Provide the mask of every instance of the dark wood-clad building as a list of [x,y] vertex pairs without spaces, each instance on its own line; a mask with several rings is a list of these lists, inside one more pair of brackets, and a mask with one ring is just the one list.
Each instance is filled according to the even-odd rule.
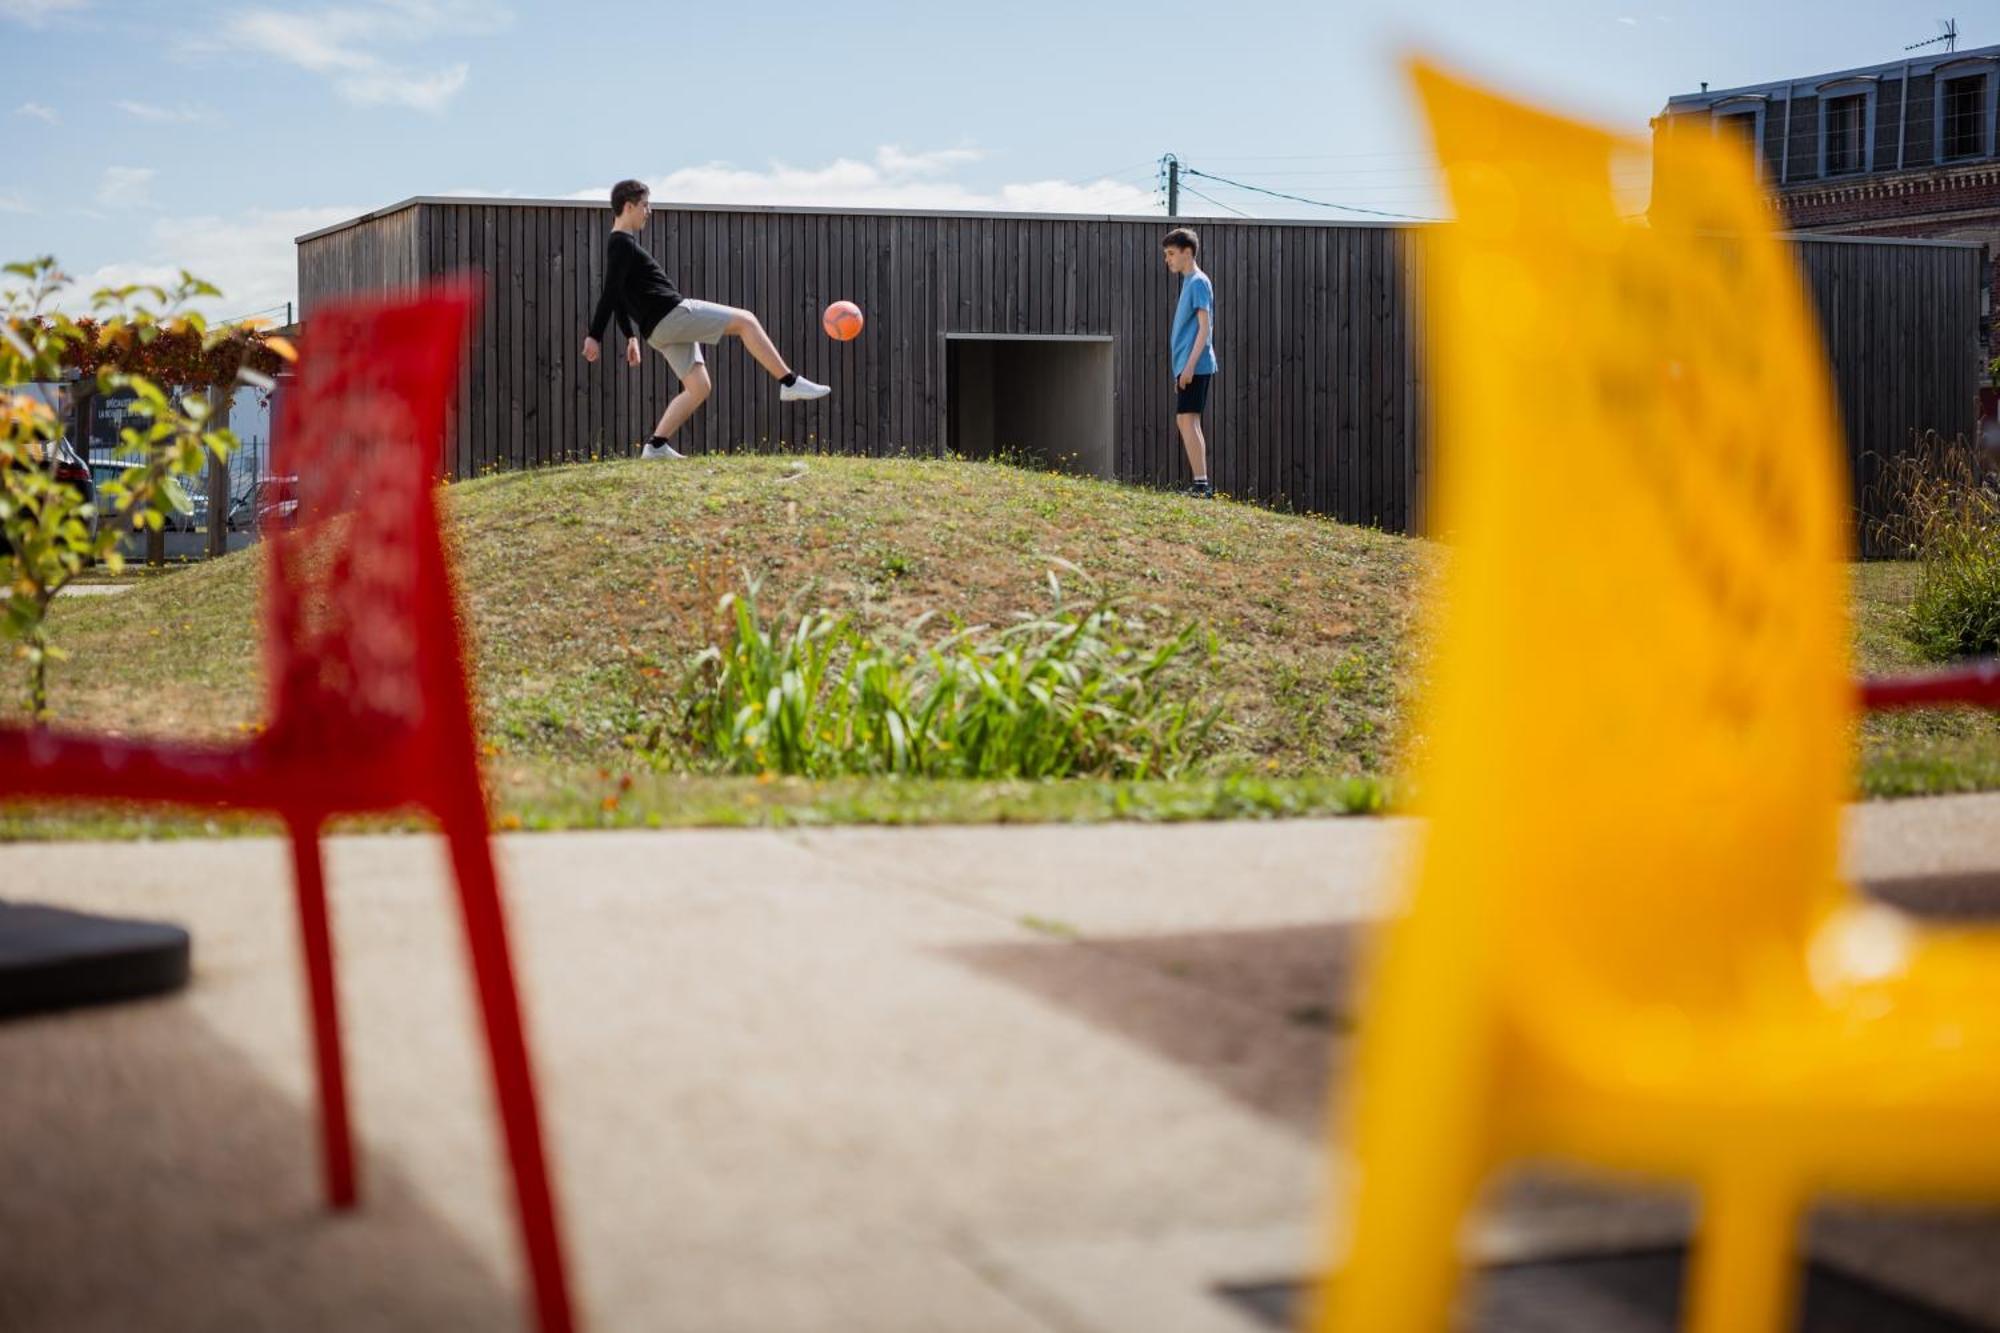
[[[1168,329],[1178,282],[1162,266],[1158,240],[1174,222],[1197,226],[1217,293],[1216,340],[1220,366],[1206,422],[1216,485],[1228,494],[1396,530],[1420,530],[1426,460],[1415,233],[1406,227],[1291,221],[830,210],[658,205],[642,241],[687,294],[758,311],[782,353],[835,392],[819,404],[780,404],[772,383],[732,341],[715,355],[715,395],[676,442],[682,449],[986,456],[1010,451],[1102,477],[1164,486],[1187,479],[1174,424]],[[444,463],[452,477],[634,452],[674,387],[664,359],[649,350],[639,370],[625,367],[614,342],[595,366],[581,360],[580,344],[601,284],[609,209],[600,203],[421,197],[299,238],[302,321],[329,298],[472,271],[488,284]],[[1802,242],[1800,250],[1827,332],[1855,462],[1900,448],[1910,429],[1968,430],[1972,424],[1982,251],[1975,247],[1912,243]],[[860,339],[840,345],[819,330],[819,312],[839,298],[859,302],[869,321]]]

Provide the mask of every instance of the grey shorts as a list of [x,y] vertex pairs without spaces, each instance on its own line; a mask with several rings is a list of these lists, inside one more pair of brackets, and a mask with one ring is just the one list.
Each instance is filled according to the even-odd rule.
[[685,378],[693,367],[705,362],[701,344],[717,344],[726,333],[728,325],[738,312],[734,308],[698,300],[683,300],[665,315],[647,337],[647,342],[664,355],[677,376]]

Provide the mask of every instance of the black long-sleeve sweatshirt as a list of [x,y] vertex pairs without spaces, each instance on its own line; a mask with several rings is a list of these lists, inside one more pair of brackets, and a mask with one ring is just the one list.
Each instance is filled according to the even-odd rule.
[[604,286],[589,327],[590,337],[601,342],[611,316],[616,314],[620,330],[632,337],[636,323],[638,336],[648,336],[661,319],[684,299],[657,261],[628,232],[613,230],[609,238]]

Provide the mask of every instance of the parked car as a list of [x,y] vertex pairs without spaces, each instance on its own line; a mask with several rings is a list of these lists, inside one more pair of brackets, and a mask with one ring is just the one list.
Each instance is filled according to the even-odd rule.
[[[177,477],[169,476],[164,479],[163,489],[172,507],[164,520],[166,531],[195,531],[199,526],[200,514],[198,508]],[[95,484],[100,490],[106,482],[118,480],[133,464],[126,459],[93,459],[88,465]]]
[[287,524],[295,520],[298,507],[298,476],[273,474],[256,479],[249,488],[232,502],[228,522],[231,530],[260,529],[267,524]]
[[[81,494],[84,501],[94,507],[97,499],[96,483],[90,467],[78,453],[67,437],[63,436],[54,441],[43,461],[51,465],[57,481],[66,483]],[[89,524],[94,537],[99,519],[94,517]]]
[[[80,493],[84,502],[95,507],[97,494],[95,481],[87,464],[65,435],[53,442],[52,459],[56,481],[68,484]],[[91,523],[92,533],[96,531],[96,520]]]

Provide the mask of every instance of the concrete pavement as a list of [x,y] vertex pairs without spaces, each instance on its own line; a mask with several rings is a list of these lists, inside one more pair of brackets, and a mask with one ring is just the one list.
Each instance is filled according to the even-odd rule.
[[[1343,1056],[1353,965],[1412,832],[1401,820],[1216,825],[515,835],[498,843],[580,1300],[594,1329],[1241,1333],[1260,1326],[1216,1287],[1295,1277],[1311,1267],[1324,1093]],[[437,842],[425,837],[356,837],[330,843],[329,866],[363,1168],[363,1210],[337,1219],[317,1208],[309,1075],[284,847],[269,841],[0,846],[0,896],[182,922],[194,931],[196,982],[178,997],[0,1026],[0,1329],[483,1329],[519,1326],[525,1309],[469,989]],[[1852,864],[1919,909],[2000,914],[2000,798],[1978,797],[1869,806],[1857,812]],[[1821,1223],[1818,1252],[1830,1262],[1967,1317],[2000,1316],[2000,1228],[1982,1219],[1839,1217]],[[1679,1201],[1542,1178],[1515,1186],[1476,1241],[1495,1260],[1674,1242],[1687,1224]]]

